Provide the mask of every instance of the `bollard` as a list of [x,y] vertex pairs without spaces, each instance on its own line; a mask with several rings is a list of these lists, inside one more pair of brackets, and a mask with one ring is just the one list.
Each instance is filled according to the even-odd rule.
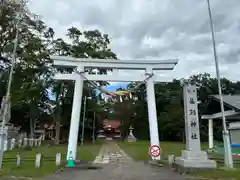
[[19,151],[16,156],[16,167],[19,167],[21,163],[21,157]]
[[36,156],[35,164],[35,168],[40,168],[41,164],[42,153],[41,155],[41,153],[37,153]]
[[15,147],[16,140],[17,139],[13,138],[11,140],[10,146],[10,150],[13,150]]
[[175,155],[168,155],[168,162],[170,165],[174,163],[175,161]]
[[4,152],[8,151],[8,140],[4,140]]
[[61,164],[61,153],[57,153],[56,156],[56,166],[62,165]]

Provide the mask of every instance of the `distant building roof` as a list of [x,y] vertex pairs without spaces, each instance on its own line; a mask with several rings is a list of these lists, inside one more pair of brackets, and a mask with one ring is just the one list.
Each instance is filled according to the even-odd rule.
[[119,128],[120,124],[120,120],[104,120],[103,124],[105,127],[109,125],[113,128],[116,128],[114,129]]
[[[223,95],[223,97],[224,105],[229,107],[230,108],[234,109],[236,111],[240,111],[240,95]],[[211,98],[217,101],[220,101],[220,99],[219,95],[210,95],[210,99]]]

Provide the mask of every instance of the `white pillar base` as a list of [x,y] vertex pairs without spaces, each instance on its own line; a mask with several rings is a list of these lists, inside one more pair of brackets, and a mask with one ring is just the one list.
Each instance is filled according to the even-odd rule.
[[207,153],[204,151],[195,152],[193,151],[189,151],[183,150],[182,152],[182,156],[175,159],[175,164],[176,164],[182,167],[187,168],[196,168],[203,169],[201,168],[208,169],[213,169],[217,168],[217,164],[216,161],[208,159]]
[[223,131],[223,135],[224,149],[224,161],[225,167],[229,168],[233,168],[233,163],[232,152],[230,140],[229,133],[228,129],[227,131]]

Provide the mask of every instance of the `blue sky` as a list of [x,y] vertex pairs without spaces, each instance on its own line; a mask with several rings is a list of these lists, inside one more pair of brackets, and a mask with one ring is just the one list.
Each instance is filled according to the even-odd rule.
[[[47,26],[53,28],[55,33],[55,38],[63,38],[66,42],[70,42],[66,35],[68,28],[75,27],[82,31],[98,29],[101,33],[109,35],[111,43],[109,48],[116,54],[119,59],[126,60],[144,60],[179,59],[179,62],[173,71],[161,71],[160,74],[167,80],[186,78],[194,74],[208,72],[215,78],[215,64],[213,60],[211,37],[206,1],[194,0],[177,0],[173,1],[167,0],[122,0],[103,0],[105,1],[93,0],[88,1],[84,0],[29,0],[28,3],[30,11],[35,14],[45,22]],[[219,57],[221,75],[234,81],[238,81],[240,76],[240,57],[239,53],[240,45],[239,27],[240,17],[240,0],[211,0],[213,18],[216,34],[216,40]],[[131,77],[132,71],[125,76]]]
[[[116,89],[121,88],[126,88],[127,86],[128,85],[123,83],[119,83],[117,84],[116,84],[105,86],[105,90],[106,89],[110,91],[116,91]],[[96,93],[96,95],[99,95],[100,91],[98,90]]]
[[[126,88],[127,86],[127,84],[124,84],[120,83],[118,84],[114,84],[106,86],[105,85],[105,89],[107,89],[109,91],[116,91],[116,89],[121,88]],[[99,89],[96,93],[96,95],[99,95],[100,93]]]
[[127,86],[127,84],[124,84],[120,83],[118,84],[110,85],[106,86],[106,89],[110,91],[114,91],[118,88],[126,88]]

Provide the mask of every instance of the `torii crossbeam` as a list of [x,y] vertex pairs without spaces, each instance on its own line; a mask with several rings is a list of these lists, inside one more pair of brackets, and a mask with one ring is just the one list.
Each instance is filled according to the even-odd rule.
[[[89,59],[77,58],[61,56],[51,56],[55,66],[72,67],[76,67],[78,72],[78,73],[75,72],[71,74],[62,74],[58,73],[55,75],[55,79],[60,80],[75,80],[75,85],[72,110],[70,128],[69,134],[68,149],[68,156],[71,151],[72,153],[74,161],[76,158],[77,145],[80,117],[83,87],[84,75],[86,79],[94,81],[114,81],[119,82],[144,81],[151,73],[151,77],[146,81],[146,83],[148,110],[150,137],[151,145],[159,145],[159,139],[157,118],[155,98],[154,82],[161,82],[162,77],[154,74],[153,70],[173,70],[178,62],[178,60],[127,60],[120,60],[98,59]],[[94,68],[111,68],[122,69],[141,70],[145,70],[145,74],[132,74],[127,78],[122,77],[118,75],[90,75],[84,72],[84,69],[89,67]],[[160,160],[160,155],[157,157],[152,157],[153,159]],[[83,73],[83,76],[79,74],[79,72]]]

